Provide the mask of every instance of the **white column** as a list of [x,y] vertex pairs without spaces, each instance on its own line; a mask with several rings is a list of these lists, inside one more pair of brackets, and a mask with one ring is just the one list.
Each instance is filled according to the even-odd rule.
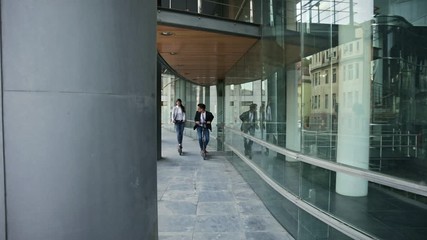
[[[300,151],[300,129],[298,122],[299,117],[298,108],[298,81],[297,77],[296,70],[290,70],[285,74],[287,74],[286,79],[287,79],[286,84],[286,148],[291,150]],[[292,158],[287,156],[286,159],[288,161],[297,161]]]
[[197,13],[201,14],[202,12],[202,0],[198,0],[197,10],[198,8]]
[[[362,28],[340,30],[341,50],[338,79],[339,83],[338,92],[338,122],[337,155],[337,162],[343,164],[365,169],[369,169],[369,134],[370,112],[370,49],[369,28],[368,26],[364,38]],[[346,196],[366,196],[368,192],[368,181],[362,178],[342,173],[337,173],[336,180],[336,192]],[[355,31],[356,38],[346,41],[346,36],[353,36],[349,31]]]

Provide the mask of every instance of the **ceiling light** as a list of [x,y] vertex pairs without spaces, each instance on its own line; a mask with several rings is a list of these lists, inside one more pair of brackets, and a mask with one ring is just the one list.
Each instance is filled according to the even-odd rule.
[[168,54],[172,55],[176,55],[178,53],[174,52],[171,52]]
[[161,32],[161,35],[166,36],[170,36],[174,34],[173,32],[165,31]]

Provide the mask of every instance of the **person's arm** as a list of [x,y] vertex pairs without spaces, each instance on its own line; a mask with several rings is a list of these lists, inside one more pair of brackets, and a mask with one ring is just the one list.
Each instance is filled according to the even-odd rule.
[[214,117],[212,113],[211,112],[207,112],[207,117],[209,121],[206,122],[208,127],[208,129],[212,131],[212,127],[211,122],[213,121]]
[[243,113],[239,116],[239,118],[243,123],[245,121],[245,117],[244,116],[245,112]]
[[171,122],[174,123],[175,123],[175,107],[173,107],[171,113]]
[[255,128],[258,129],[259,129],[257,112],[255,112],[254,115]]
[[250,112],[249,114],[249,111],[245,111],[245,112],[241,114],[241,118],[242,122],[248,123],[250,121],[249,116]]
[[200,117],[198,117],[198,112],[196,112],[194,119],[195,123],[193,127],[193,129],[194,131],[197,127],[198,126]]
[[212,113],[211,112],[207,112],[207,116],[208,116],[206,123],[209,124],[211,124],[212,120],[213,122],[214,117]]
[[200,113],[198,112],[196,112],[194,119],[195,122],[198,126],[200,123]]

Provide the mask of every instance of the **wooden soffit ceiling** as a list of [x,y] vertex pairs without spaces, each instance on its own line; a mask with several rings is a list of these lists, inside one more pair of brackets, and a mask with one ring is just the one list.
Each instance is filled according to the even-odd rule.
[[238,61],[258,40],[257,38],[230,34],[177,26],[162,25],[158,23],[157,30],[157,48],[158,52],[168,65],[180,75],[188,80],[197,84],[207,86],[216,84],[218,80],[224,79],[227,73]]

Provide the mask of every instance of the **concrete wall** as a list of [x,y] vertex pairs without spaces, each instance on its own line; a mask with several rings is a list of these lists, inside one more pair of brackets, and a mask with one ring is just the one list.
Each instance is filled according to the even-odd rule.
[[2,20],[2,58],[4,165],[5,171],[6,219],[6,227],[0,234],[4,236],[7,230],[7,239],[57,240],[110,239],[157,239],[156,146],[158,136],[156,132],[156,105],[156,6],[154,1],[125,0],[2,0],[1,8]]

